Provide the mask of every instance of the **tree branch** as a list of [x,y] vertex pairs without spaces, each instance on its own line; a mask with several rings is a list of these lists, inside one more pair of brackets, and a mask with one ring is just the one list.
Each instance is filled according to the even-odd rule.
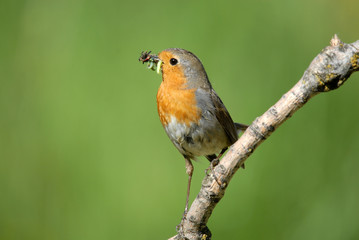
[[[206,240],[211,238],[211,233],[207,226],[207,222],[211,215],[214,208],[224,195],[227,187],[231,179],[238,169],[260,144],[270,136],[282,123],[288,119],[312,97],[322,92],[327,92],[338,88],[349,78],[352,73],[359,70],[359,40],[351,44],[345,44],[335,35],[330,42],[331,45],[322,50],[322,52],[316,56],[297,84],[285,94],[281,98],[276,104],[271,107],[261,116],[254,120],[254,121],[235,144],[229,150],[211,174],[205,177],[202,183],[202,187],[188,212],[186,218],[182,220],[178,234],[170,239]],[[213,174],[217,177],[219,184],[216,181]]]

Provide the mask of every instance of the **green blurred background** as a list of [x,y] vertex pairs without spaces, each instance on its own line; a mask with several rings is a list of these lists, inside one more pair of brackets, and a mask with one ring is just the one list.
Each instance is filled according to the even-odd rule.
[[[311,61],[328,43],[335,32],[346,43],[359,40],[358,0],[248,1],[132,1],[96,0],[32,1],[0,0],[0,239],[88,240],[109,239],[166,239],[174,235],[184,208],[187,177],[183,159],[166,136],[158,119],[156,107],[156,92],[162,78],[137,61],[141,50],[151,50],[156,53],[168,47],[181,47],[194,52],[202,61],[215,88],[236,121],[249,124],[267,109],[298,81]],[[245,170],[240,170],[233,179],[224,198],[216,208],[208,224],[215,239],[359,239],[359,114],[358,107],[359,73],[352,76],[344,86],[335,91],[317,96],[280,128],[248,159]],[[191,201],[199,190],[208,162],[202,159],[194,164],[195,168]]]

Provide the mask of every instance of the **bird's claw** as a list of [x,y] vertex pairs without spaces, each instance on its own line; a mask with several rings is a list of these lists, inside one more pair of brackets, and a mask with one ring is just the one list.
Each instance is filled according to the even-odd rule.
[[205,170],[206,177],[207,176],[209,175],[208,171],[209,173],[209,169],[212,173],[213,177],[219,186],[220,185],[221,185],[214,171],[214,169],[219,163],[219,158],[215,158],[217,159],[212,160],[209,167]]

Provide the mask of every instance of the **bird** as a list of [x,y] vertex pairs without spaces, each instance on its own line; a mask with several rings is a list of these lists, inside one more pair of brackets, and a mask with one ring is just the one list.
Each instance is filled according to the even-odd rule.
[[201,156],[205,156],[210,162],[211,171],[218,163],[220,158],[229,147],[238,140],[239,133],[245,131],[248,126],[244,124],[234,123],[230,115],[222,101],[213,88],[208,77],[203,65],[198,57],[191,52],[180,48],[169,48],[162,51],[157,55],[151,55],[150,52],[142,52],[139,60],[144,63],[149,62],[148,67],[162,73],[162,80],[157,93],[157,107],[159,118],[167,135],[174,145],[183,156],[185,161],[186,172],[188,176],[187,192],[184,216],[187,215],[192,176],[194,169],[192,161]]

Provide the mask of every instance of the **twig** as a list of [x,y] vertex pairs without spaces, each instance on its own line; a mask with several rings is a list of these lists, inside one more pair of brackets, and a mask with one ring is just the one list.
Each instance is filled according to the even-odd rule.
[[230,181],[233,176],[239,168],[261,143],[269,137],[282,123],[288,119],[312,97],[322,92],[326,92],[337,89],[349,78],[352,73],[359,70],[359,40],[351,44],[345,44],[335,35],[330,42],[331,45],[322,50],[322,52],[316,56],[297,84],[290,90],[274,105],[261,116],[256,119],[244,133],[241,137],[229,150],[220,162],[215,168],[214,173],[220,182],[220,186],[214,178],[212,173],[204,178],[201,188],[197,196],[187,214],[187,218],[182,221],[178,234],[169,240],[187,239],[192,240],[206,240],[211,239],[211,233],[207,226],[207,222],[211,215],[214,208],[224,195]]

